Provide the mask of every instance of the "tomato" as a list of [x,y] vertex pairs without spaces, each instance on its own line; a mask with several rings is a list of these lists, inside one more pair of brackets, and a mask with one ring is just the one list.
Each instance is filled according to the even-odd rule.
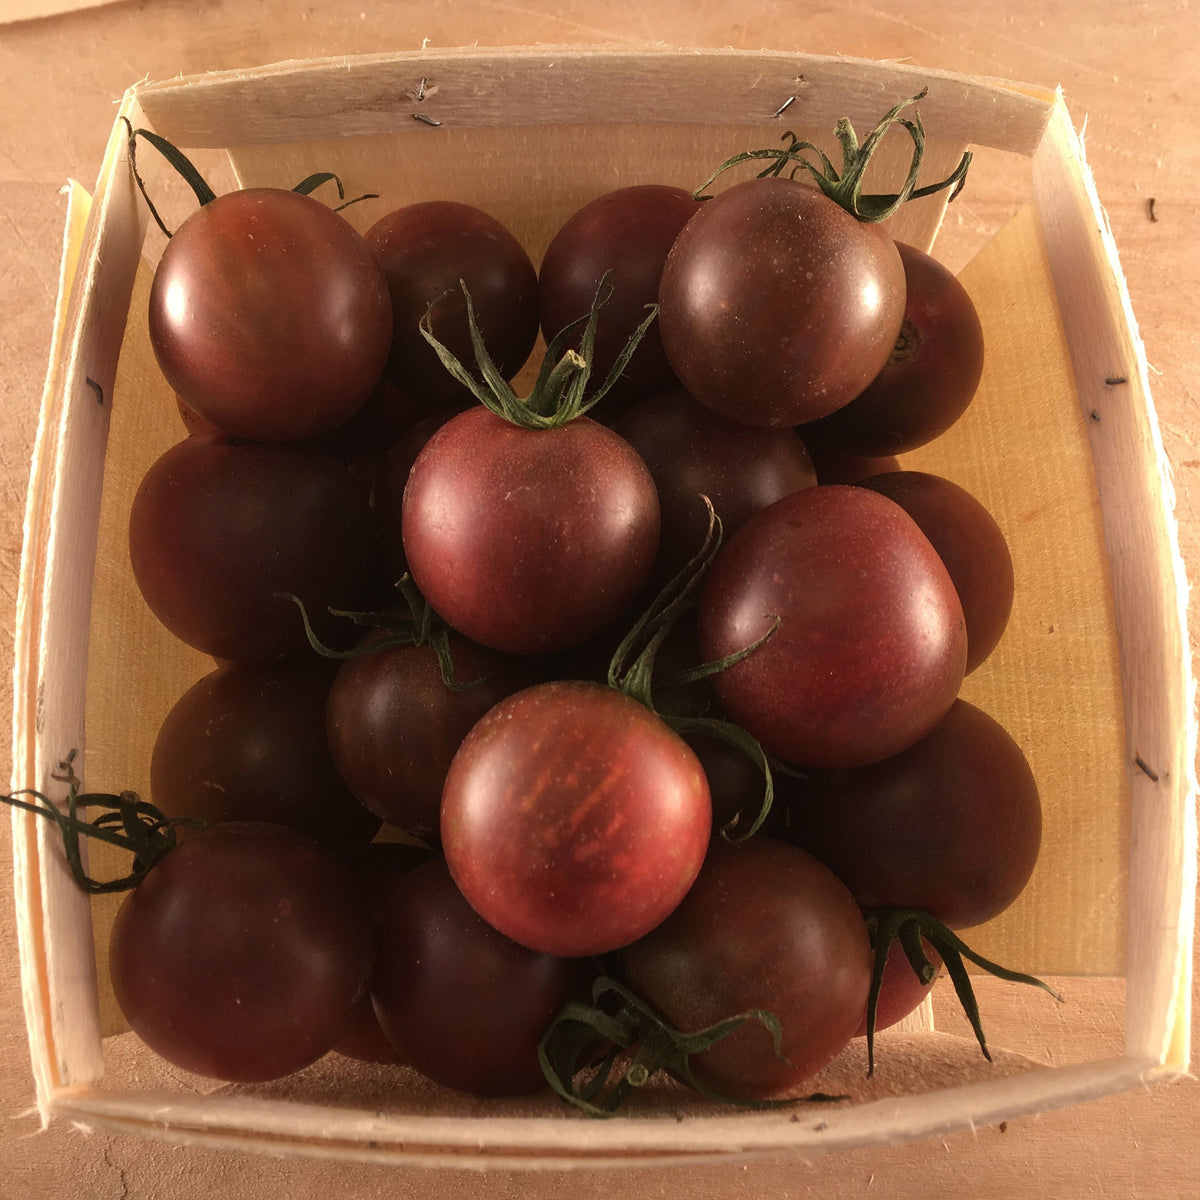
[[199,650],[224,660],[263,661],[310,650],[299,612],[281,593],[300,596],[319,634],[333,640],[338,627],[327,609],[359,610],[364,607],[374,559],[367,491],[342,464],[316,451],[284,444],[251,444],[209,435],[193,435],[166,451],[147,471],[132,502],[129,521],[130,555],[134,576],[151,611],[174,635]]
[[825,442],[848,454],[881,457],[905,453],[931,441],[949,429],[970,406],[982,374],[984,354],[982,326],[971,298],[954,274],[926,253],[897,242],[906,278],[906,302],[903,322],[893,350],[877,377],[847,405],[801,430],[807,440]]
[[703,769],[688,745],[651,711],[615,688],[592,683],[555,681],[536,685],[501,701],[471,730],[450,766],[443,794],[441,832],[448,868],[469,902],[489,923],[523,946],[561,956],[584,956],[610,951],[644,934],[672,911],[691,885],[703,860],[711,825],[711,801]]
[[188,840],[166,854],[124,900],[113,923],[109,952],[109,973],[118,1005],[134,1032],[153,1050],[173,1065],[198,1074],[233,1082],[265,1081],[304,1068],[331,1049],[342,1035],[367,984],[375,952],[367,914],[348,869],[315,841],[293,830],[258,822],[229,822]]
[[[381,841],[369,844],[351,858],[350,863],[358,878],[370,910],[371,926],[378,942],[384,902],[389,889],[399,880],[433,857],[433,851],[408,843]],[[394,1064],[402,1062],[402,1057],[380,1027],[371,999],[370,991],[366,990],[356,1006],[347,1029],[334,1047],[336,1053],[365,1062]],[[379,970],[379,959],[376,955],[375,970]]]
[[176,701],[157,733],[150,764],[151,796],[156,806],[170,817],[194,817],[211,824],[232,820],[268,821],[297,829],[336,849],[365,845],[380,829],[380,820],[361,805],[341,781],[325,740],[325,705],[333,672],[325,661],[295,663],[225,665],[198,680]]
[[907,908],[924,910],[952,929],[979,925],[1007,909],[1024,889],[1035,867],[1042,836],[1041,805],[1036,781],[1021,748],[996,720],[967,701],[959,700],[927,736],[891,759],[855,769],[812,773],[792,797],[788,838],[817,856],[842,879],[864,909]]
[[683,1032],[697,1032],[743,1012],[765,1009],[781,1024],[782,1038],[777,1054],[769,1030],[753,1019],[693,1058],[690,1064],[700,1082],[728,1096],[758,1099],[791,1090],[832,1060],[849,1042],[865,1012],[872,968],[872,954],[865,923],[850,893],[832,873],[809,854],[771,838],[757,837],[735,847],[714,839],[702,871],[678,909],[655,930],[620,952],[620,966],[632,989]]
[[499,221],[474,206],[448,201],[427,201],[402,207],[377,220],[364,235],[381,268],[390,293],[394,328],[386,374],[394,385],[407,393],[423,396],[425,404],[462,403],[463,389],[446,371],[417,326],[432,304],[431,325],[433,334],[463,362],[475,362],[468,328],[466,300],[459,281],[466,284],[486,347],[505,379],[515,375],[533,349],[538,330],[537,274],[523,247]]
[[453,684],[446,682],[433,644],[379,646],[390,634],[376,630],[364,637],[359,653],[343,662],[329,692],[323,729],[342,780],[363,806],[389,823],[419,835],[437,834],[443,783],[452,758],[471,727],[502,698],[534,681],[537,671],[528,659],[509,657],[478,646],[457,635],[448,639]]
[[779,624],[771,638],[738,662],[712,676],[711,683],[727,713],[783,761],[817,768],[860,765],[894,755],[929,732],[954,702],[964,675],[966,638],[961,605],[945,567],[914,521],[897,504],[865,488],[830,484],[796,492],[754,515],[720,549],[700,595],[699,638],[705,660],[715,661],[748,648]]
[[433,858],[403,878],[395,878],[379,898],[379,955],[371,986],[372,1003],[380,1025],[402,1059],[439,1084],[477,1095],[520,1095],[540,1090],[546,1085],[537,1058],[538,1041],[562,1004],[585,991],[593,973],[588,961],[564,959],[531,950],[512,942],[477,915],[456,887],[442,858]]
[[962,604],[968,644],[966,672],[971,673],[989,657],[1006,629],[1012,609],[1015,587],[1013,562],[1004,533],[990,512],[967,490],[943,477],[924,472],[897,471],[875,475],[861,480],[860,484],[891,498],[913,518],[939,554],[948,571]]
[[368,398],[382,373],[391,338],[391,306],[384,278],[364,240],[342,216],[307,195],[279,189],[257,188],[227,193],[201,206],[175,231],[156,269],[149,301],[149,334],[161,371],[186,406],[228,434],[259,440],[300,440],[325,432],[346,421]]
[[515,653],[549,652],[580,644],[621,615],[644,584],[652,565],[659,538],[659,504],[651,475],[632,447],[609,429],[583,416],[550,429],[524,429],[480,406],[452,418],[431,436],[413,465],[403,497],[402,538],[413,580],[438,614],[462,635],[493,649]]
[[792,429],[763,429],[737,424],[706,409],[685,392],[677,388],[642,401],[614,419],[610,425],[638,451],[653,476],[660,503],[661,537],[651,583],[661,587],[699,551],[707,532],[709,516],[701,497],[707,497],[721,520],[725,537],[733,533],[749,516],[791,492],[815,485],[816,475],[803,441]]
[[679,234],[666,260],[661,280],[659,326],[667,357],[684,387],[700,402],[732,420],[759,426],[795,426],[822,417],[854,399],[880,371],[892,352],[904,316],[905,272],[894,242],[878,225],[864,224],[816,189],[785,178],[761,178],[738,183],[705,203]]
[[[547,343],[568,325],[587,316],[603,280],[610,292],[597,322],[592,362],[593,379],[604,379],[631,335],[646,316],[646,307],[657,302],[660,279],[666,257],[679,231],[698,208],[698,202],[681,188],[657,184],[624,187],[599,196],[574,213],[553,236],[539,268],[540,320]],[[665,355],[656,326],[651,327],[638,345],[618,385],[624,403],[669,387],[677,382]]]

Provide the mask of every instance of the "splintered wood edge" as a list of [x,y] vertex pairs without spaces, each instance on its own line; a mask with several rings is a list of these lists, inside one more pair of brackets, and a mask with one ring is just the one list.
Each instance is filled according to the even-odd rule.
[[1195,689],[1187,630],[1188,587],[1179,546],[1170,471],[1150,391],[1148,366],[1114,242],[1078,137],[1060,97],[1034,162],[1034,191],[1092,447],[1113,581],[1115,615],[1122,656],[1132,813],[1126,1025],[1127,1050],[1185,1070],[1190,1058],[1190,1004],[1196,869],[1196,752]]
[[1041,140],[1054,94],[895,63],[764,51],[656,49],[630,52],[622,49],[539,46],[515,49],[472,48],[285,62],[248,71],[228,71],[141,85],[135,91],[157,132],[183,147],[218,147],[403,132],[435,138],[438,127],[591,123],[778,124],[781,133],[795,124],[828,129],[845,116],[864,134],[887,107],[929,88],[919,110],[941,136],[1031,155]]

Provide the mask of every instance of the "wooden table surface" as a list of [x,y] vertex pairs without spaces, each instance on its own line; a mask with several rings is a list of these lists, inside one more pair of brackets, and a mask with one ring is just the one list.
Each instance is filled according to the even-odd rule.
[[[131,0],[107,4],[93,0],[0,0],[0,377],[0,711],[10,711],[12,635],[27,473],[50,338],[68,177],[93,186],[117,99],[131,82],[315,55],[456,46],[555,43],[763,48],[892,59],[1063,88],[1077,127],[1086,121],[1087,153],[1110,217],[1153,372],[1156,404],[1175,478],[1183,553],[1192,578],[1200,578],[1200,419],[1191,371],[1198,354],[1195,313],[1200,291],[1200,147],[1193,112],[1200,16],[1191,0],[1102,2],[1026,0],[798,4],[790,0],[409,0],[370,4],[363,0]],[[38,1130],[20,1002],[11,891],[0,890],[0,947],[12,967],[0,974],[0,1197],[4,1200],[107,1200],[374,1197],[609,1195],[636,1186],[649,1195],[689,1197],[1009,1197],[1182,1197],[1200,1194],[1200,1097],[1193,1080],[1110,1098],[1075,1109],[912,1145],[840,1154],[815,1161],[599,1174],[440,1173],[317,1162],[287,1162],[82,1133],[62,1123]],[[1117,1003],[1119,984],[1090,986],[1080,1037],[1107,1026],[1099,1017]],[[0,880],[9,878],[10,840],[0,835]]]

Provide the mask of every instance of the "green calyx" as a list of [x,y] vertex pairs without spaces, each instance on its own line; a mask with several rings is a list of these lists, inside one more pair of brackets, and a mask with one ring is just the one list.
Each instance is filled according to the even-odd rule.
[[[905,202],[952,188],[949,200],[954,200],[963,186],[972,158],[971,151],[965,152],[952,174],[938,183],[917,187],[926,141],[924,128],[919,112],[913,111],[911,118],[902,116],[903,110],[926,96],[927,88],[901,102],[888,111],[860,145],[855,131],[848,118],[841,118],[833,128],[842,150],[842,164],[840,172],[821,148],[810,142],[799,140],[793,132],[787,131],[781,139],[787,143],[782,149],[764,149],[742,153],[724,161],[692,195],[698,200],[710,199],[705,190],[725,171],[746,161],[769,160],[770,164],[758,173],[758,178],[778,177],[790,166],[789,179],[806,171],[822,193],[864,223],[877,223],[889,219]],[[862,194],[865,173],[883,137],[894,125],[904,129],[913,141],[913,152],[906,180],[898,193]],[[819,165],[806,157],[809,152],[818,156]]]
[[931,983],[937,971],[926,955],[922,943],[926,942],[940,955],[985,1059],[991,1060],[974,991],[964,959],[1003,980],[1041,988],[1061,1003],[1063,997],[1047,984],[1033,976],[1017,972],[985,959],[974,951],[947,926],[924,910],[897,908],[881,908],[867,914],[867,923],[875,956],[867,1009],[868,1076],[873,1074],[875,1024],[878,1001],[888,951],[893,941],[898,941],[912,969],[923,984]]
[[[195,165],[181,150],[168,140],[151,130],[143,128],[134,129],[128,118],[121,115],[126,128],[130,166],[135,182],[147,205],[148,210],[161,231],[170,239],[174,233],[165,223],[149,195],[137,167],[136,144],[139,138],[145,140],[159,152],[191,188],[199,205],[203,206],[216,199],[216,194]],[[316,172],[308,176],[289,190],[308,196],[326,182],[335,182],[340,203],[333,211],[339,211],[364,199],[377,198],[376,194],[367,193],[346,201],[343,183],[337,175],[331,172]]]
[[[446,370],[491,412],[520,427],[537,431],[559,427],[585,414],[614,386],[657,315],[657,305],[647,305],[647,316],[630,336],[600,386],[589,392],[598,314],[611,295],[607,274],[602,278],[589,313],[568,325],[551,340],[529,395],[518,397],[495,363],[485,345],[466,282],[459,280],[466,306],[470,338],[479,376],[474,375],[433,333],[433,318],[436,301],[429,305],[419,323],[420,332],[438,356]],[[571,344],[581,325],[582,331],[577,349]]]
[[678,620],[695,606],[698,590],[722,542],[723,526],[708,497],[701,496],[708,513],[708,527],[700,549],[662,589],[619,644],[610,662],[607,682],[654,712],[679,735],[698,734],[724,742],[750,757],[762,772],[764,787],[760,807],[745,829],[740,816],[719,832],[729,842],[745,841],[759,831],[773,807],[774,788],[772,764],[758,740],[741,727],[725,719],[706,716],[694,701],[694,685],[744,659],[771,638],[778,627],[778,620],[754,643],[721,659],[695,666],[655,684],[654,673],[658,652]]
[[[657,1072],[664,1069],[707,1098],[758,1110],[794,1103],[790,1100],[749,1100],[726,1096],[706,1086],[696,1077],[690,1058],[707,1049],[751,1019],[763,1025],[773,1037],[776,1054],[781,1057],[782,1030],[776,1018],[764,1009],[740,1013],[696,1033],[684,1034],[621,983],[602,975],[593,984],[591,1003],[570,1002],[558,1014],[539,1043],[538,1056],[546,1081],[561,1098],[592,1117],[609,1117]],[[598,1065],[590,1053],[598,1041],[608,1048]]]
[[[129,891],[136,887],[153,867],[177,845],[178,829],[204,830],[205,822],[192,818],[170,818],[130,790],[119,794],[81,793],[72,766],[74,752],[62,764],[54,779],[68,785],[64,809],[41,792],[26,788],[0,798],[7,804],[55,822],[61,832],[67,864],[80,888],[90,894],[105,894]],[[133,862],[128,874],[113,880],[97,880],[88,875],[83,860],[81,837],[102,841],[132,853]],[[86,809],[102,810],[93,820],[86,820],[79,814]]]
[[397,604],[383,611],[357,611],[329,609],[329,615],[345,619],[365,629],[379,631],[380,636],[364,639],[348,650],[338,650],[323,642],[314,627],[304,601],[293,593],[277,593],[275,597],[292,602],[299,611],[310,647],[325,658],[348,660],[398,647],[429,647],[436,655],[444,685],[455,692],[475,685],[481,680],[459,681],[455,676],[450,641],[450,630],[425,599],[407,573],[394,585],[402,598]]

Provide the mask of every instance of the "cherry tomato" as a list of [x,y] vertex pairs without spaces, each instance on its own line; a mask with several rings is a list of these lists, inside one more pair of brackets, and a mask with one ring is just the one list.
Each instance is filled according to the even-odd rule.
[[647,467],[629,444],[605,427],[583,416],[556,428],[532,430],[516,426],[479,405],[453,418],[433,433],[413,465],[403,497],[402,534],[410,571],[419,589],[445,621],[468,638],[494,649],[515,653],[549,652],[580,644],[623,613],[648,577],[658,544],[660,516],[657,495]]
[[[380,841],[369,844],[351,858],[350,863],[358,878],[370,910],[371,926],[378,942],[384,902],[390,888],[399,880],[433,857],[433,851],[408,843]],[[349,1026],[334,1048],[337,1053],[366,1062],[393,1064],[402,1062],[403,1058],[381,1028],[372,1003],[370,991],[366,990],[354,1010]],[[378,954],[374,970],[379,970]]]
[[843,884],[813,857],[783,842],[757,836],[735,847],[715,838],[699,877],[679,907],[659,927],[620,953],[620,965],[632,988],[673,1024],[686,1032],[696,1032],[744,1012],[764,1009],[778,1021],[783,1032],[778,1054],[769,1031],[753,1018],[690,1061],[698,1079],[725,1095],[757,1099],[791,1090],[832,1060],[849,1043],[865,1013],[872,967],[872,952],[861,912]]
[[375,952],[367,914],[349,870],[311,838],[280,826],[255,822],[229,822],[183,842],[160,860],[123,902],[114,921],[109,950],[109,972],[118,1005],[134,1032],[166,1061],[191,1072],[232,1082],[267,1081],[303,1068],[330,1050],[343,1034],[368,980]]
[[903,266],[894,242],[878,225],[864,224],[816,189],[785,178],[761,178],[738,183],[704,203],[674,241],[661,279],[659,327],[667,356],[682,384],[697,400],[734,421],[761,426],[799,425],[833,412],[857,396],[881,370],[893,349],[904,315],[905,285]]
[[325,739],[325,705],[333,673],[326,661],[294,663],[236,664],[220,667],[193,684],[172,707],[158,732],[151,757],[150,777],[152,802],[169,817],[197,817],[210,825],[229,820],[269,821],[301,830],[334,849],[366,845],[378,831],[382,822],[358,802],[339,777]]
[[227,193],[203,205],[175,231],[156,269],[148,305],[151,341],[162,372],[183,403],[213,425],[231,435],[265,441],[301,440],[342,425],[368,398],[382,373],[391,338],[391,306],[383,275],[363,239],[343,217],[312,197],[280,189],[257,188]]
[[660,588],[700,550],[708,527],[708,510],[701,497],[707,497],[721,520],[725,537],[731,535],[748,517],[783,496],[816,483],[816,475],[803,441],[791,428],[763,429],[737,424],[705,408],[679,388],[643,400],[614,419],[610,426],[634,446],[649,468],[659,496],[661,516],[660,544],[651,582]]
[[745,650],[779,624],[768,641],[710,679],[727,714],[757,737],[765,749],[786,761],[812,767],[859,766],[899,752],[929,732],[954,702],[963,678],[967,642],[961,605],[945,566],[913,520],[897,504],[865,488],[832,484],[796,492],[750,518],[719,550],[700,597],[699,635],[704,657],[712,662]]
[[711,801],[703,769],[688,745],[651,711],[614,688],[583,682],[550,682],[530,687],[500,702],[471,730],[450,766],[443,795],[441,831],[448,868],[469,902],[483,918],[522,946],[567,957],[600,954],[631,942],[659,923],[680,901],[700,869],[711,828]]
[[299,595],[318,633],[332,641],[338,628],[328,609],[362,610],[374,562],[367,491],[342,464],[316,451],[290,445],[246,443],[209,435],[193,435],[166,451],[148,470],[132,502],[129,527],[130,553],[134,576],[150,609],[171,632],[188,644],[221,660],[265,661],[290,653],[311,652],[299,612],[281,593]]
[[891,759],[852,770],[814,772],[792,798],[788,838],[813,853],[842,879],[863,908],[912,908],[925,910],[951,928],[966,928],[991,919],[1009,907],[1026,886],[1038,858],[1042,826],[1039,792],[1031,768],[1017,743],[992,716],[960,699],[926,737]]
[[538,330],[537,273],[524,249],[502,223],[476,207],[451,201],[427,201],[401,207],[376,221],[364,235],[381,268],[390,292],[394,326],[386,373],[393,384],[406,393],[423,395],[427,404],[460,403],[464,393],[421,334],[418,325],[432,304],[432,332],[461,362],[475,363],[468,327],[466,301],[461,285],[465,282],[486,347],[503,375],[508,379],[520,369],[533,348]]
[[474,911],[456,887],[442,858],[430,859],[406,877],[394,879],[379,900],[379,955],[370,990],[378,1022],[402,1059],[436,1082],[471,1094],[488,1096],[528,1094],[546,1086],[536,1054],[540,1038],[562,1004],[584,993],[593,974],[589,961],[559,958],[522,947],[495,930]]
[[861,479],[860,484],[891,498],[913,518],[939,554],[948,571],[962,603],[968,643],[966,673],[972,672],[990,656],[1006,629],[1012,609],[1015,587],[1013,562],[1004,533],[990,512],[967,490],[940,476],[918,471],[896,471]]
[[876,378],[855,398],[835,412],[801,430],[810,443],[825,442],[848,454],[880,457],[901,454],[925,444],[944,433],[963,415],[973,398],[982,374],[984,355],[982,327],[968,292],[952,273],[928,254],[897,242],[906,277],[906,304],[903,322],[892,353]]
[[[650,184],[620,188],[594,199],[572,215],[556,233],[546,250],[539,271],[541,326],[548,343],[566,326],[588,315],[603,279],[611,290],[597,320],[592,365],[592,379],[603,380],[631,335],[645,318],[647,306],[656,303],[664,261],[677,235],[699,206],[687,191],[666,185]],[[665,355],[656,325],[652,325],[637,347],[618,386],[624,403],[671,386],[677,382]],[[612,400],[605,398],[602,407],[611,408]]]
[[500,655],[454,634],[447,642],[454,676],[448,685],[433,645],[399,645],[370,649],[388,636],[385,630],[368,634],[359,647],[362,652],[344,661],[329,692],[324,728],[340,777],[362,805],[391,824],[420,835],[437,834],[443,783],[451,761],[466,734],[500,699],[534,682],[537,671],[528,659]]

